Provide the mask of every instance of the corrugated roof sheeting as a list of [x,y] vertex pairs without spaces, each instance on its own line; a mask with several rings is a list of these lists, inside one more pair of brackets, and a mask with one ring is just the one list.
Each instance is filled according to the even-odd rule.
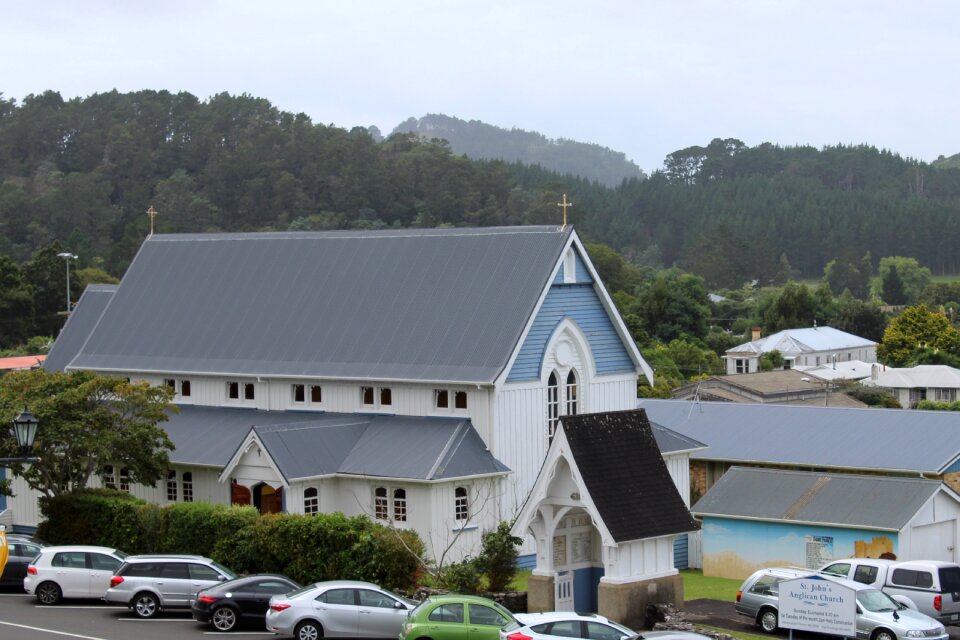
[[827,326],[819,327],[791,329],[784,330],[759,339],[729,349],[726,353],[740,353],[745,352],[752,353],[769,352],[775,350],[792,353],[797,352],[813,352],[875,346],[876,342]]
[[169,456],[174,463],[225,467],[252,428],[286,480],[334,474],[342,474],[432,480],[510,472],[487,449],[470,421],[466,419],[260,410],[184,406],[163,425],[176,448]]
[[691,451],[706,448],[705,444],[662,426],[651,422],[650,425],[659,450],[662,454],[666,454],[683,451]]
[[641,399],[637,405],[646,410],[650,420],[708,445],[706,450],[693,453],[691,458],[698,459],[808,466],[823,468],[870,469],[924,473],[941,473],[960,456],[960,420],[954,412],[916,411],[871,408],[865,409],[671,400]]
[[49,371],[63,371],[64,367],[78,354],[81,348],[102,315],[117,289],[119,285],[88,285],[66,322],[43,364],[43,368]]
[[106,370],[153,371],[398,380],[434,380],[490,383],[502,371],[573,229],[554,227],[515,227],[505,228],[340,232],[154,235],[145,242],[110,305],[72,367]]
[[941,486],[940,481],[912,478],[817,473],[733,467],[696,503],[691,512],[699,516],[719,516],[882,529],[900,531]]

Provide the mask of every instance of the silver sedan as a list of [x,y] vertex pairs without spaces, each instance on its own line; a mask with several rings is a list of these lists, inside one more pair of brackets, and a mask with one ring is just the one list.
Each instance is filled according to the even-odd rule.
[[266,617],[266,629],[272,632],[283,635],[291,635],[297,640],[316,640],[327,637],[397,638],[410,610],[416,604],[374,584],[355,581],[331,581],[316,583],[290,593],[271,597]]
[[641,635],[626,627],[599,615],[568,612],[549,612],[530,614],[515,614],[516,621],[510,623],[500,630],[500,640],[569,640],[573,638],[588,640],[623,640],[628,638],[639,640],[711,640],[705,636],[690,632],[668,631],[647,631]]

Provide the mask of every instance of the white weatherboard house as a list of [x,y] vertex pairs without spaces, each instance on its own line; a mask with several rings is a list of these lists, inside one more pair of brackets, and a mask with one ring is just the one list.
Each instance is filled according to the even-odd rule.
[[908,368],[886,368],[875,364],[870,379],[862,382],[866,385],[880,387],[889,390],[904,408],[915,408],[920,401],[927,400],[942,402],[955,402],[958,398],[958,389],[960,389],[960,370],[944,365],[920,365]]
[[[101,480],[158,503],[189,500],[250,503],[264,511],[365,513],[383,522],[417,530],[435,555],[450,546],[454,558],[478,551],[481,533],[514,516],[538,476],[552,433],[562,415],[634,409],[638,375],[652,377],[572,226],[280,233],[153,235],[145,241],[118,287],[89,287],[47,359],[48,369],[87,369],[173,387],[182,411],[164,425],[176,446],[169,478],[155,487],[130,486],[123,469],[106,466]],[[17,479],[5,518],[20,527],[38,524],[36,495]],[[675,479],[685,487],[687,452],[678,451]]]
[[727,374],[751,373],[760,371],[760,359],[766,353],[779,351],[784,358],[784,369],[796,368],[801,369],[840,362],[857,360],[869,363],[876,362],[876,343],[861,337],[826,326],[814,328],[787,329],[763,338],[756,329],[752,340],[728,350],[723,357],[726,361]]

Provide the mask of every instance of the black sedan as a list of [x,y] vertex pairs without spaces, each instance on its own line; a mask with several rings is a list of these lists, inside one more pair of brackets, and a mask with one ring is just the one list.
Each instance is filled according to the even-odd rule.
[[193,618],[200,622],[212,624],[217,631],[231,631],[239,625],[253,623],[263,628],[265,621],[265,616],[271,596],[284,594],[302,588],[299,584],[284,576],[268,574],[258,574],[234,579],[212,586],[197,593],[191,604]]
[[26,575],[27,567],[31,560],[37,556],[43,544],[31,538],[15,534],[7,534],[8,561],[0,576],[0,586],[6,586],[23,588],[23,580]]

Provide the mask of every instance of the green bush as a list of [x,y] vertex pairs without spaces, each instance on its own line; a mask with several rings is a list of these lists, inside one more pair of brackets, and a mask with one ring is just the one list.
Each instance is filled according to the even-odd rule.
[[497,592],[504,591],[513,578],[517,569],[516,565],[519,553],[519,547],[522,543],[522,539],[511,534],[511,523],[502,520],[495,531],[484,534],[482,538],[482,549],[477,561],[478,568],[487,575],[488,581],[487,590]]
[[167,506],[161,524],[160,550],[165,553],[187,553],[208,556],[212,555],[218,541],[232,537],[237,531],[257,521],[259,517],[257,510],[249,506],[230,506],[200,502],[178,503]]
[[475,560],[466,560],[460,563],[450,564],[444,567],[440,577],[440,586],[444,589],[461,594],[476,594],[480,591],[482,574]]
[[38,527],[37,536],[51,544],[88,544],[117,548],[129,552],[140,552],[145,544],[140,512],[144,508],[149,506],[143,501],[120,491],[105,489],[87,489],[53,497],[40,497],[40,510],[45,518]]

